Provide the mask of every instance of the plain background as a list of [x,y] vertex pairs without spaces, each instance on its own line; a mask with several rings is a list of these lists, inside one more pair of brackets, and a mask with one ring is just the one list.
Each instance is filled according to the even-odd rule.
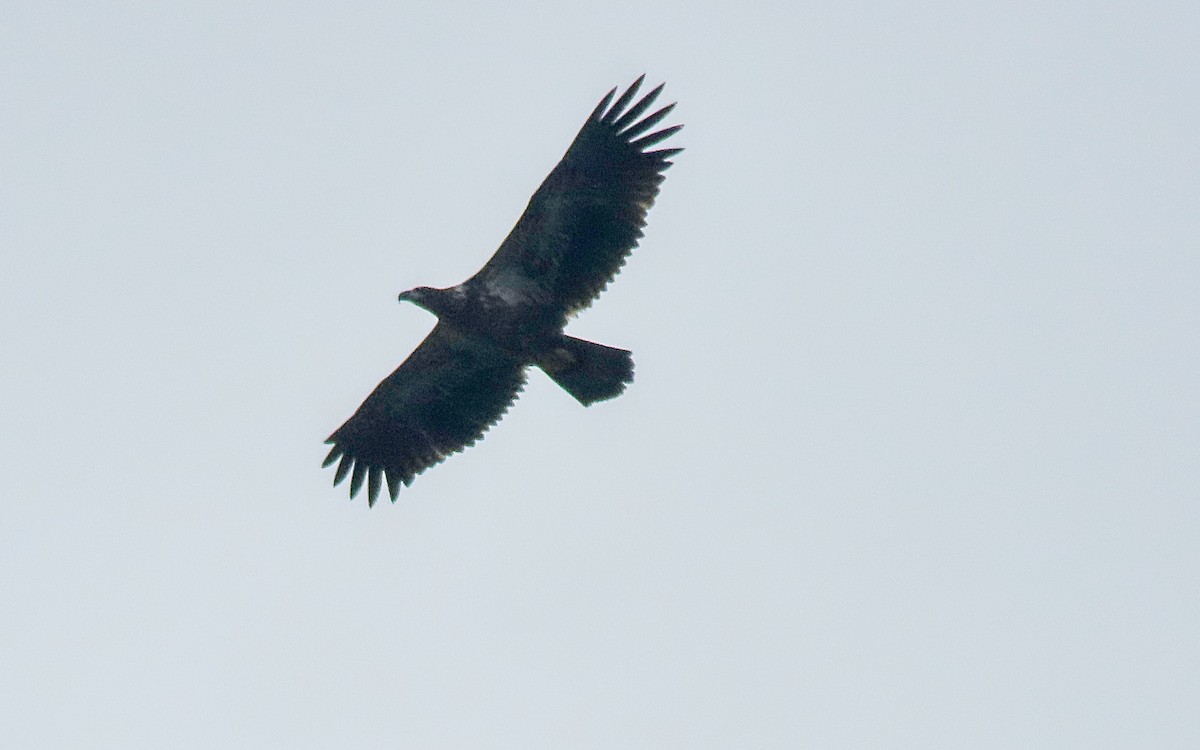
[[[1200,7],[1193,2],[879,3],[4,3],[0,37],[0,298],[3,519],[0,523],[0,743],[7,747],[1200,748],[1200,96]],[[644,72],[675,102],[681,147],[640,248],[612,287],[570,332],[634,350],[638,380],[622,398],[585,410],[536,371],[521,401],[481,444],[420,477],[398,502],[369,510],[319,468],[325,439],[434,324],[431,315],[394,299],[403,288],[457,283],[483,265],[602,94]]]

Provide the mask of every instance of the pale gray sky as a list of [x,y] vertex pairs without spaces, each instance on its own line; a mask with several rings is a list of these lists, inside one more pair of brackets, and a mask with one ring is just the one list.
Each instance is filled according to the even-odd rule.
[[[1200,746],[1200,59],[1200,5],[1140,0],[1126,3],[587,3],[5,3],[0,33],[0,225],[4,521],[0,525],[0,743],[6,747],[821,748],[1194,748]],[[515,409],[476,447],[421,476],[396,505],[351,503],[320,466],[324,439],[417,344],[434,319],[394,298],[405,287],[458,283],[487,260],[603,92],[644,72],[675,101],[682,146],[640,248],[615,284],[570,332],[634,351],[638,380],[622,398],[585,410],[538,372]]]

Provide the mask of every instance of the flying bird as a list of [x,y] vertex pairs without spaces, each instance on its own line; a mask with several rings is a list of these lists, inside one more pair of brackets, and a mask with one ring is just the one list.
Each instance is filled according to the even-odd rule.
[[568,319],[590,305],[617,274],[643,234],[647,213],[679,148],[649,149],[678,131],[682,124],[653,130],[676,106],[670,103],[643,117],[664,89],[661,84],[633,103],[645,76],[641,76],[613,103],[617,89],[610,90],[595,108],[556,167],[550,172],[505,240],[481,270],[461,284],[447,288],[418,287],[401,293],[398,300],[411,302],[437,316],[439,322],[412,354],[368,396],[355,413],[325,441],[333,446],[322,466],[337,463],[335,486],[351,474],[350,497],[354,498],[367,480],[369,506],[373,506],[385,481],[393,504],[402,483],[408,487],[418,474],[474,443],[503,416],[524,387],[528,367],[536,365],[584,406],[619,396],[634,377],[631,352],[569,336],[563,332]]

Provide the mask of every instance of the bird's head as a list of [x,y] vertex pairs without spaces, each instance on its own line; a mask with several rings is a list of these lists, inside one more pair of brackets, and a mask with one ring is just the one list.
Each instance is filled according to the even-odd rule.
[[401,292],[398,296],[398,300],[402,302],[406,301],[414,304],[436,315],[440,313],[442,306],[438,303],[441,299],[441,294],[444,290],[424,286]]
[[407,301],[416,304],[421,304],[422,300],[427,297],[429,292],[432,291],[429,287],[417,287],[413,289],[401,292],[398,296],[398,301]]

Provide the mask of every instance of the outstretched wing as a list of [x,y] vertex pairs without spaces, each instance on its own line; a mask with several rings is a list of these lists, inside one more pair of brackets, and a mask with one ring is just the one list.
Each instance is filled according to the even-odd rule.
[[641,118],[662,91],[662,84],[630,106],[645,76],[639,78],[609,107],[616,90],[612,89],[593,111],[565,155],[534,194],[520,219],[490,261],[468,283],[495,293],[511,289],[536,298],[568,315],[587,307],[613,279],[642,235],[647,213],[658,192],[671,157],[683,150],[678,148],[645,151],[682,128],[681,124],[646,134],[673,110],[674,103]]
[[333,484],[338,484],[352,471],[350,495],[353,499],[367,478],[369,504],[373,507],[384,479],[393,503],[397,498],[401,482],[408,487],[417,474],[476,442],[509,408],[525,384],[525,366],[521,362],[474,341],[439,323],[402,365],[379,384],[358,409],[326,442],[334,445],[322,466],[328,466],[340,457]]

